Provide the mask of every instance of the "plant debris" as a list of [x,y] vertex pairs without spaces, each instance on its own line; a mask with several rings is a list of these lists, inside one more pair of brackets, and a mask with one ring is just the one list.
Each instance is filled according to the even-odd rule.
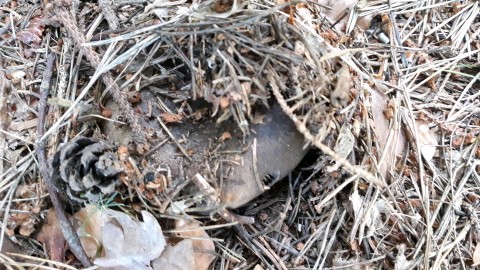
[[[207,270],[215,258],[214,253],[214,245],[206,232],[202,230],[198,223],[192,221],[180,220],[175,228],[180,231],[176,237],[183,237],[182,241],[177,241],[173,238],[165,238],[160,226],[152,215],[147,212],[142,212],[143,222],[133,220],[130,216],[122,212],[99,208],[93,205],[88,205],[76,213],[76,217],[80,224],[78,231],[82,244],[90,257],[94,259],[94,263],[104,269],[149,269],[158,270],[162,269]],[[182,259],[178,260],[180,255]]]
[[[0,246],[13,243],[17,254],[0,254],[0,265],[22,268],[50,264],[57,268],[73,269],[92,266],[91,260],[106,267],[156,269],[175,266],[184,269],[286,269],[290,268],[407,269],[471,268],[479,265],[478,230],[480,113],[478,108],[480,37],[479,3],[473,0],[428,2],[422,1],[283,1],[251,0],[167,1],[163,0],[87,1],[66,0],[48,1],[0,0],[0,210]],[[69,226],[68,216],[77,211],[82,246]],[[61,230],[70,248],[49,241],[51,234],[58,238]],[[55,226],[49,210],[53,204],[60,228]],[[191,254],[190,260],[179,261],[178,253]],[[45,249],[35,241],[36,237],[45,243]],[[93,200],[96,206],[82,207]]]
[[53,158],[52,165],[53,171],[52,178],[57,187],[66,192],[67,198],[70,202],[78,204],[86,202],[98,202],[112,194],[115,190],[115,187],[118,183],[119,174],[125,170],[118,158],[117,154],[111,146],[102,141],[96,142],[92,139],[80,136],[62,146]]
[[51,208],[48,210],[46,218],[46,223],[44,223],[40,232],[36,239],[45,245],[50,259],[55,261],[62,262],[64,259],[67,244],[60,227],[59,222],[55,214],[55,210]]

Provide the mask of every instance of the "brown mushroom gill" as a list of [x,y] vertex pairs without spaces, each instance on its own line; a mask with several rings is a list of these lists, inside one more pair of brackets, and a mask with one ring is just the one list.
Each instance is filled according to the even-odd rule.
[[[276,103],[266,112],[262,124],[249,124],[250,134],[244,138],[236,123],[232,120],[227,120],[217,125],[215,117],[206,115],[197,121],[185,118],[182,122],[168,124],[169,130],[176,139],[182,141],[181,145],[190,155],[190,162],[180,151],[175,143],[166,143],[147,156],[147,160],[152,168],[168,168],[171,172],[174,181],[180,177],[181,173],[180,166],[184,168],[185,176],[190,178],[198,173],[208,180],[217,191],[217,195],[223,204],[230,208],[238,208],[264,192],[264,185],[268,185],[275,181],[283,178],[297,166],[306,153],[303,136],[299,133],[293,123]],[[128,127],[119,127],[111,123],[106,123],[103,130],[109,141],[113,143],[126,145],[131,139],[132,134]],[[142,119],[142,124],[149,132],[163,130],[156,118],[160,113],[157,108],[153,108],[151,117]],[[151,92],[142,92],[142,101],[136,105],[145,113],[147,110],[147,100],[154,100]],[[121,114],[114,104],[106,104],[113,112],[113,119]],[[227,132],[231,134],[231,138],[224,140],[219,139]],[[254,145],[256,154],[254,159]]]

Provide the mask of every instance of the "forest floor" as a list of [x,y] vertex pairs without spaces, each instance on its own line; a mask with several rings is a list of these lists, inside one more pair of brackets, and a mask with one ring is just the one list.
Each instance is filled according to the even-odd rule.
[[480,5],[478,1],[362,0],[358,1],[216,0],[106,0],[90,1],[68,0],[0,0],[0,269],[247,269],[472,269],[480,264],[480,147]]

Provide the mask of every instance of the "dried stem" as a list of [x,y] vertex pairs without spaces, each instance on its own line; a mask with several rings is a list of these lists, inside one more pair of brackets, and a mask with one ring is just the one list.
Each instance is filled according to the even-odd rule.
[[269,76],[273,93],[277,99],[283,111],[292,119],[300,132],[305,136],[305,139],[321,150],[321,151],[330,156],[352,174],[355,174],[360,176],[372,184],[381,189],[385,188],[386,184],[370,173],[358,167],[353,165],[344,157],[342,157],[320,141],[312,134],[310,132],[302,121],[298,120],[289,107],[285,100],[281,94],[278,86],[275,82],[279,80],[274,74]]
[[[63,208],[55,187],[51,181],[51,178],[49,172],[50,171],[47,160],[44,142],[40,140],[37,143],[36,154],[38,159],[40,172],[43,178],[48,191],[57,216],[64,236],[71,250],[80,262],[86,267],[93,266],[81,245],[78,236],[74,231],[70,222]],[[55,56],[52,52],[47,59],[47,65],[45,70],[40,88],[40,93],[41,95],[38,107],[38,115],[37,138],[41,138],[45,131],[44,127],[45,121],[47,101]]]
[[[57,5],[55,8],[55,12],[60,21],[74,41],[91,64],[93,68],[98,69],[100,62],[100,57],[90,45],[88,45],[84,34],[80,30],[71,14],[66,9],[63,5]],[[125,116],[131,128],[140,141],[146,141],[146,134],[130,104],[128,101],[126,96],[122,91],[109,72],[102,74],[102,80],[105,85],[111,92],[114,99],[122,109]]]
[[[10,83],[5,76],[4,72],[0,70],[0,130],[7,130],[8,113],[7,106],[8,97],[10,90]],[[7,144],[4,133],[0,133],[0,175],[4,174],[4,163],[5,149],[7,148]],[[0,59],[0,68],[4,69],[3,68],[2,64]]]

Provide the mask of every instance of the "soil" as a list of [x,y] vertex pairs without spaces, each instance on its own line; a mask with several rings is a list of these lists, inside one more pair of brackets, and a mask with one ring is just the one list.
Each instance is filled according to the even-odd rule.
[[[272,103],[271,108],[261,107],[257,109],[257,115],[262,119],[261,123],[249,125],[250,134],[244,137],[237,124],[231,119],[218,123],[213,118],[209,116],[211,107],[207,102],[199,101],[192,102],[188,105],[192,110],[190,115],[175,123],[169,123],[167,127],[173,136],[188,153],[188,157],[181,153],[178,146],[171,140],[158,146],[168,136],[157,118],[162,118],[162,113],[157,105],[152,105],[151,101],[162,99],[162,103],[174,109],[175,104],[150,91],[142,91],[140,101],[134,105],[134,109],[145,115],[140,122],[151,135],[153,151],[149,151],[142,156],[145,160],[143,174],[151,171],[168,170],[174,180],[171,186],[176,186],[186,178],[191,178],[199,172],[217,190],[221,205],[231,208],[236,208],[248,202],[266,190],[293,170],[303,158],[307,151],[304,145],[304,138],[297,130],[294,124],[276,103]],[[103,125],[102,132],[112,144],[127,145],[134,143],[132,130],[128,127],[119,125],[111,121],[106,121]],[[115,102],[108,102],[106,107],[113,112],[112,119],[118,119],[121,114]]]

